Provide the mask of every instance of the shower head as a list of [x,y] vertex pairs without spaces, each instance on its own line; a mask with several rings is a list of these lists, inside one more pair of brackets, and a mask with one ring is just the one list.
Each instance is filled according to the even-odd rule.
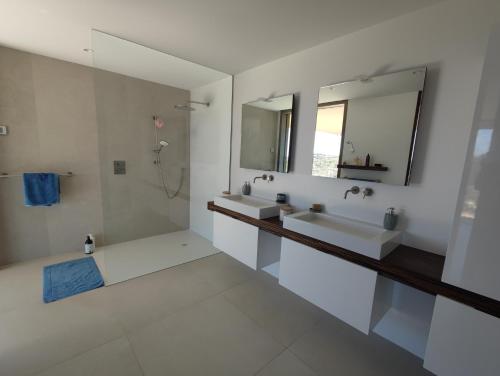
[[178,110],[187,111],[195,111],[195,108],[192,107],[186,104],[182,105],[175,105],[174,108]]
[[189,111],[195,111],[196,109],[188,104],[197,104],[202,105],[207,107],[211,106],[209,102],[205,102],[193,101],[189,100],[191,101],[187,101],[185,104],[181,105],[175,105],[174,108],[178,110]]

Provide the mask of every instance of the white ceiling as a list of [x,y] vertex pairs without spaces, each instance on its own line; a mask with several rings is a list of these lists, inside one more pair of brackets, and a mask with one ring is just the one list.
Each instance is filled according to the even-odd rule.
[[403,14],[434,4],[441,0],[233,0],[0,0],[1,21],[0,26],[0,44],[6,46],[41,54],[86,65],[92,65],[92,58],[81,49],[91,46],[91,29],[95,29],[231,74],[237,73],[253,67]]
[[219,71],[175,57],[165,53],[97,31],[92,30],[93,67],[145,80],[188,90],[201,87],[230,76]]

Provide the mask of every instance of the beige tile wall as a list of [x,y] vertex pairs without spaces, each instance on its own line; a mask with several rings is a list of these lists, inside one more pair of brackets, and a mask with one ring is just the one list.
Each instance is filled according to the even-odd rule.
[[[99,126],[99,147],[101,158],[101,174],[104,221],[104,242],[110,244],[189,228],[189,113],[175,110],[174,105],[183,103],[189,99],[189,92],[184,90],[157,84],[129,77],[96,70],[95,73],[97,113]],[[159,115],[164,121],[166,126],[159,131],[159,139],[166,139],[170,144],[161,152],[163,168],[170,189],[175,190],[181,182],[181,170],[185,170],[180,193],[174,200],[167,199],[160,183],[158,173],[154,164],[153,144],[154,138],[153,115]],[[127,175],[113,175],[113,160],[126,160]]]
[[[48,255],[80,250],[86,233],[95,233],[99,245],[154,235],[188,227],[189,197],[189,141],[189,114],[172,110],[174,104],[190,99],[187,91],[147,82],[41,56],[0,47],[0,124],[9,126],[9,136],[0,137],[0,172],[19,173],[30,171],[74,171],[75,177],[61,179],[62,203],[51,207],[28,208],[23,205],[22,180],[18,178],[0,179],[0,265]],[[168,139],[172,146],[164,153],[166,170],[173,186],[178,183],[180,167],[186,168],[186,176],[179,199],[167,200],[162,193],[152,161],[151,145],[153,137],[152,118],[153,113],[159,113],[167,122],[170,128],[162,130],[162,137]],[[124,176],[112,175],[112,159],[127,160],[128,174]]]
[[[31,59],[31,55],[4,48],[0,48],[0,124],[9,126],[9,136],[0,136],[0,172],[16,172],[40,168],[40,149],[38,139],[38,129],[36,121],[36,112]],[[12,261],[41,256],[49,254],[49,244],[47,226],[44,209],[31,210],[22,206],[22,186],[20,180],[16,179],[0,179],[0,264],[4,264]]]

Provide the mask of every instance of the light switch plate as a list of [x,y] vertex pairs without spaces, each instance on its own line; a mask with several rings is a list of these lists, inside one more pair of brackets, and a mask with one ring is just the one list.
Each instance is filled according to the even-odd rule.
[[3,135],[4,136],[8,134],[8,127],[6,126],[0,125],[0,135]]

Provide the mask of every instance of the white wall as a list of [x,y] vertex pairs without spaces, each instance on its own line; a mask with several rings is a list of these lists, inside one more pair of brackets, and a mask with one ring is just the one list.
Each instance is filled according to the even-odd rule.
[[[487,39],[492,24],[500,21],[500,2],[493,0],[452,0],[400,17],[258,67],[235,76],[233,119],[233,155],[240,155],[241,104],[272,93],[276,95],[294,92],[300,94],[298,100],[296,138],[292,174],[275,174],[276,180],[270,184],[258,181],[253,187],[253,194],[274,199],[276,192],[289,192],[292,205],[304,210],[313,202],[324,202],[327,211],[380,223],[386,207],[394,206],[405,213],[401,224],[407,230],[404,243],[440,253],[445,253],[463,167],[468,137],[471,126]],[[351,186],[352,182],[310,176],[311,170],[317,97],[319,87],[361,75],[394,71],[425,64],[429,69],[423,101],[420,129],[417,139],[415,162],[411,187],[404,187],[372,184],[376,195],[364,201],[358,196],[343,200],[343,192]],[[261,171],[239,169],[239,158],[232,158],[232,191],[238,190],[242,183]]]
[[207,203],[217,195],[229,188],[230,141],[231,127],[232,76],[202,87],[191,90],[191,100],[211,102],[208,108],[195,105],[197,111],[191,112],[190,127],[190,162],[191,166],[190,175],[190,226],[191,230],[212,241],[213,225],[213,213],[207,210]]

